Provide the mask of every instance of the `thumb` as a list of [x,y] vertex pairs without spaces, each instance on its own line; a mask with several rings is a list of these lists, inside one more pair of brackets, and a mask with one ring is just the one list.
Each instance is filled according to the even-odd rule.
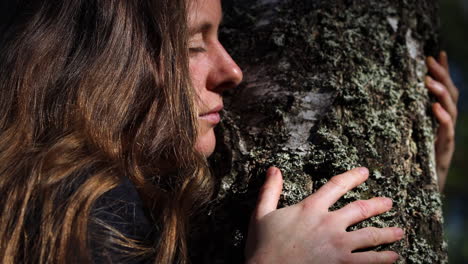
[[269,213],[277,209],[278,203],[282,190],[283,185],[283,181],[281,172],[278,168],[274,167],[270,167],[267,171],[266,179],[264,184],[260,190],[258,199],[256,209],[254,213],[254,217],[257,221],[262,218]]

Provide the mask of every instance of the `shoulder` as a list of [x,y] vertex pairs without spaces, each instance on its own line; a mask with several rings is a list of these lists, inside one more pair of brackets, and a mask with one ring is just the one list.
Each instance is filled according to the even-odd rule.
[[146,245],[151,246],[154,242],[156,230],[154,223],[147,214],[144,204],[140,197],[136,188],[129,179],[124,179],[121,184],[101,196],[95,203],[92,209],[90,217],[88,235],[93,259],[95,263],[111,262],[114,263],[146,263],[143,261],[123,261],[123,259],[137,259],[128,257],[131,255],[139,255],[136,250],[122,246],[122,235],[127,239],[134,241],[139,245]]
[[106,193],[98,199],[93,207],[91,215],[98,220],[121,232],[130,238],[135,239],[142,239],[146,238],[153,225],[146,213],[143,201],[141,199],[136,188],[127,178],[119,185]]

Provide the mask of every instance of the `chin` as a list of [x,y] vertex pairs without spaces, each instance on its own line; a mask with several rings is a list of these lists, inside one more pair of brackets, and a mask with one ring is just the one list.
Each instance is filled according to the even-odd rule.
[[203,133],[200,133],[198,137],[195,145],[195,149],[200,152],[200,153],[206,157],[208,157],[213,153],[215,148],[216,142],[215,134],[213,129],[209,129],[208,131],[203,131]]

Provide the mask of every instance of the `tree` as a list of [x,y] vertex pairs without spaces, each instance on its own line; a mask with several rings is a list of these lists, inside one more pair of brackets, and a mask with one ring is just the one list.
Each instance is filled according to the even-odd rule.
[[336,204],[336,209],[356,199],[368,199],[375,196],[392,197],[395,208],[390,212],[361,223],[352,229],[368,226],[399,226],[405,228],[406,236],[401,242],[378,248],[396,250],[403,258],[402,263],[447,263],[446,248],[443,238],[441,204],[436,178],[433,147],[435,122],[430,113],[430,100],[423,82],[426,73],[425,56],[437,53],[437,34],[436,3],[428,0],[354,0],[233,0],[223,2],[225,10],[225,24],[221,36],[224,44],[244,71],[245,83],[228,96],[224,120],[218,132],[217,151],[212,159],[215,174],[222,177],[217,200],[210,214],[210,244],[204,245],[205,261],[212,263],[224,263],[228,258],[230,263],[241,263],[249,218],[255,203],[259,186],[263,183],[265,170],[272,165],[282,168],[285,183],[281,206],[297,203],[320,187],[332,176],[357,166],[367,166],[371,172],[370,180],[348,194]]

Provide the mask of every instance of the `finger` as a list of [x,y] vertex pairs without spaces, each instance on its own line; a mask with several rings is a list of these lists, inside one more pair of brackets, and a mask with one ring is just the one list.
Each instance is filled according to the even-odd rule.
[[314,194],[306,198],[303,202],[307,204],[307,203],[311,203],[319,205],[323,209],[327,210],[331,206],[341,197],[347,192],[352,189],[364,182],[368,178],[369,172],[367,168],[361,167],[360,168],[356,168],[339,175],[333,177]]
[[449,66],[447,53],[445,51],[441,51],[439,54],[439,60],[438,60],[440,64],[444,67],[447,72],[449,72]]
[[458,90],[453,83],[449,73],[447,70],[432,57],[428,57],[427,62],[428,68],[431,75],[438,81],[444,84],[447,88],[454,102],[457,102],[459,96],[459,92]]
[[439,188],[442,191],[444,187],[446,179],[450,165],[454,150],[455,140],[454,124],[449,114],[441,107],[439,103],[435,103],[433,106],[433,111],[436,117],[439,122],[439,126],[437,134],[437,138],[435,146],[436,153],[437,169]]
[[435,80],[428,76],[426,78],[426,84],[430,92],[433,93],[441,104],[443,108],[447,110],[453,119],[455,120],[457,115],[457,108],[455,102],[454,102],[452,97],[446,87],[441,83]]
[[363,249],[391,243],[402,239],[404,235],[404,231],[402,229],[395,227],[380,228],[370,227],[365,228],[350,232],[347,233],[346,243],[351,246],[351,250]]
[[374,216],[381,214],[388,211],[392,208],[392,200],[388,198],[378,197],[368,200],[361,200],[353,202],[338,210],[332,213],[338,215],[345,228],[352,225]]
[[439,123],[439,128],[437,134],[437,141],[445,145],[453,144],[455,139],[454,121],[453,120],[451,115],[442,107],[440,103],[434,103],[432,109],[436,118]]
[[434,78],[444,83],[449,82],[451,82],[450,75],[449,77],[449,72],[431,56],[430,55],[427,59],[428,70]]
[[382,264],[389,264],[394,263],[399,259],[399,255],[395,252],[391,251],[382,251],[378,252],[374,251],[367,251],[369,252],[364,252],[352,253],[350,262],[352,263],[367,264],[373,264],[377,263]]
[[267,174],[266,180],[260,191],[256,209],[255,208],[254,215],[255,219],[259,220],[269,213],[277,209],[278,202],[282,191],[283,181],[281,172],[278,168],[272,167],[268,169]]

